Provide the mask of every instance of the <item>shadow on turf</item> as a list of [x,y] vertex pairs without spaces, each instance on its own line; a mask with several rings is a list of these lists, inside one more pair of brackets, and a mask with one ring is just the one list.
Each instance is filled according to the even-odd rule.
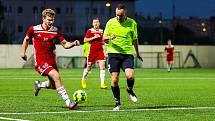
[[[76,110],[85,108],[89,108],[90,110],[90,108],[101,107],[111,107],[111,108],[115,105],[84,105],[78,104],[77,108],[76,109]],[[68,107],[64,106],[63,106],[60,108],[68,109]],[[60,106],[50,106],[52,107],[56,107],[56,108]]]

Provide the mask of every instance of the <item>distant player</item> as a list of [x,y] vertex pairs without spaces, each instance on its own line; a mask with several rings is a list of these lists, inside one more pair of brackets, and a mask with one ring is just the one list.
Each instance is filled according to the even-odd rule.
[[85,59],[84,69],[88,68],[87,67],[87,58],[89,51],[90,47],[90,43],[88,42],[84,42],[83,49],[83,55]]
[[57,91],[61,96],[65,102],[67,107],[70,109],[75,109],[76,105],[78,105],[74,102],[71,102],[67,93],[61,81],[61,80],[58,68],[56,62],[55,48],[54,40],[58,40],[65,49],[67,49],[71,48],[75,46],[79,46],[80,42],[76,39],[73,43],[66,41],[59,29],[56,27],[52,26],[54,22],[55,18],[55,12],[51,9],[44,9],[42,13],[42,19],[43,23],[38,25],[29,27],[29,28],[23,41],[21,52],[21,55],[22,59],[27,60],[26,51],[28,47],[30,39],[33,43],[34,53],[35,64],[34,68],[40,75],[49,77],[48,78],[48,80],[44,82],[40,83],[39,79],[35,81],[35,87],[34,92],[36,97],[37,96],[41,88],[54,89],[58,90]]
[[167,69],[169,73],[172,68],[174,61],[174,46],[172,44],[171,40],[168,40],[167,42],[167,46],[165,48],[166,57]]
[[84,40],[84,42],[88,42],[90,43],[90,47],[89,52],[87,59],[87,68],[85,69],[84,70],[82,78],[82,88],[86,88],[87,84],[86,83],[86,79],[89,72],[92,68],[93,65],[98,59],[100,71],[100,88],[102,89],[106,89],[107,87],[104,82],[105,80],[105,59],[103,47],[102,48],[103,42],[102,38],[103,36],[103,31],[104,30],[100,29],[100,23],[98,18],[94,18],[93,21],[93,28],[87,30]]

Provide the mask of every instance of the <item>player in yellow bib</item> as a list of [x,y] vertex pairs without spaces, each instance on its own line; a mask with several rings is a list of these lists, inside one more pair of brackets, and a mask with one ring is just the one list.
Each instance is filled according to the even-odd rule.
[[108,58],[108,67],[110,74],[111,72],[112,80],[111,86],[115,101],[116,106],[112,109],[115,110],[119,110],[120,106],[120,91],[118,83],[119,83],[119,79],[120,69],[122,69],[125,73],[125,74],[127,81],[127,91],[130,97],[133,102],[137,102],[137,97],[134,92],[133,90],[134,82],[134,63],[133,48],[133,44],[135,49],[137,58],[139,58],[142,62],[142,59],[139,54],[138,45],[138,41],[137,26],[136,22],[132,19],[126,16],[127,9],[126,9],[125,5],[121,4],[119,4],[116,9],[116,17],[115,17],[111,19],[107,22],[103,36],[103,38],[104,42],[108,44],[107,46]]
[[83,55],[85,59],[84,70],[87,66],[87,58],[89,51],[90,47],[90,43],[88,42],[84,42],[83,49]]

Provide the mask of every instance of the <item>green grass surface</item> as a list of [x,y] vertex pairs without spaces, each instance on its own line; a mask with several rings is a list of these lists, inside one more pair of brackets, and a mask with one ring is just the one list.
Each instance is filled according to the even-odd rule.
[[[211,121],[215,120],[215,69],[176,69],[169,73],[164,69],[136,69],[135,74],[135,85],[134,89],[138,97],[138,102],[136,103],[131,102],[126,91],[126,81],[124,77],[124,73],[121,73],[120,77],[121,99],[121,111],[117,112],[111,111],[114,105],[114,101],[110,85],[110,74],[106,71],[106,83],[110,86],[105,90],[99,89],[99,72],[97,68],[94,68],[88,77],[87,84],[87,89],[85,89],[88,95],[87,101],[78,105],[78,109],[75,111],[68,111],[64,102],[55,90],[42,89],[36,98],[33,93],[34,80],[39,79],[42,81],[46,79],[38,74],[32,69],[0,69],[0,121],[1,117],[40,121],[60,121],[73,120],[77,121],[81,120],[108,121],[114,121],[118,120],[129,121],[134,121],[138,120],[149,121]],[[62,81],[68,93],[71,97],[75,90],[81,89],[81,85],[82,69],[60,69]],[[87,111],[85,112],[77,112],[79,111]]]

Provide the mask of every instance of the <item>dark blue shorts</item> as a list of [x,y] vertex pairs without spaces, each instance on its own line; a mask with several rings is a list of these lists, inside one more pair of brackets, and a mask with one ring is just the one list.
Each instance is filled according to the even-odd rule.
[[134,69],[134,56],[130,54],[121,54],[109,53],[108,56],[108,69],[110,73],[115,72],[120,72],[120,70],[121,68],[124,72],[126,70],[124,69],[131,68],[129,69]]

